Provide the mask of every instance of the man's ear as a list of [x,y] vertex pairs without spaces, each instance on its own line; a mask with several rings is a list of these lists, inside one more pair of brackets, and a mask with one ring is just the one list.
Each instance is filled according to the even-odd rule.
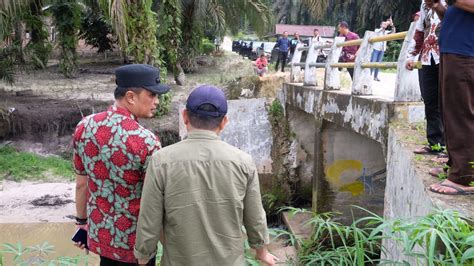
[[190,123],[190,122],[187,109],[185,109],[182,111],[183,121],[185,125],[191,124]]
[[135,104],[136,98],[136,94],[132,91],[128,91],[126,92],[124,97],[128,104],[133,105]]
[[224,117],[219,125],[219,131],[221,131],[225,128],[229,121],[229,119],[227,115],[225,116]]

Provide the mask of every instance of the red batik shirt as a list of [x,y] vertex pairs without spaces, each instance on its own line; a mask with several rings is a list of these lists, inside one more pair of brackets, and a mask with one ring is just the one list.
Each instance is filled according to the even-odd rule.
[[153,133],[139,125],[135,117],[125,109],[112,106],[108,111],[91,115],[83,119],[77,126],[73,137],[74,155],[74,166],[76,174],[88,176],[88,201],[87,206],[88,228],[88,246],[91,251],[101,256],[124,262],[132,263],[136,262],[133,252],[136,237],[135,233],[136,229],[146,165],[153,152],[161,147],[159,140]]

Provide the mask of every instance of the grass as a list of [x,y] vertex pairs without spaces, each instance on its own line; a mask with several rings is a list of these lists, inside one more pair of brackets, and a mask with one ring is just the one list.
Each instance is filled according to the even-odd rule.
[[417,161],[423,161],[424,160],[424,156],[420,155],[415,155],[414,159]]
[[72,168],[72,164],[70,161],[54,156],[42,156],[31,153],[23,152],[19,152],[11,147],[2,147],[0,150],[0,180],[3,180],[7,178],[15,181],[28,180],[39,180],[48,178],[47,174],[70,179],[74,178],[74,173]]
[[[471,219],[455,211],[449,210],[436,210],[431,214],[421,217],[414,217],[405,219],[387,220],[369,211],[365,210],[368,216],[357,220],[349,225],[340,224],[331,213],[318,214],[311,212],[312,218],[304,224],[313,228],[310,238],[304,239],[297,235],[291,236],[290,241],[299,241],[302,247],[298,252],[299,265],[373,265],[377,264],[396,265],[408,265],[401,261],[383,260],[379,257],[381,253],[387,252],[381,244],[381,239],[391,239],[393,243],[403,250],[404,255],[411,257],[417,261],[416,265],[474,265],[474,233]],[[281,210],[289,212],[290,217],[300,212],[309,212],[302,209],[288,207]],[[279,233],[290,235],[290,232]]]

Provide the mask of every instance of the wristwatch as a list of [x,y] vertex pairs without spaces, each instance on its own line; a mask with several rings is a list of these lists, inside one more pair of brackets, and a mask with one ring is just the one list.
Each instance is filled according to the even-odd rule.
[[76,220],[76,225],[86,225],[87,223],[87,218],[80,218],[76,216],[75,218]]

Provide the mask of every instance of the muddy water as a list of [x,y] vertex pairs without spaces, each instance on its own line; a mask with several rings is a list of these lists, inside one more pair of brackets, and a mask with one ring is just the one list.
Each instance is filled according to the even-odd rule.
[[[26,223],[16,224],[0,223],[0,244],[6,243],[10,243],[14,244],[20,242],[25,247],[41,244],[45,241],[54,246],[54,252],[45,258],[49,260],[55,259],[62,256],[74,257],[77,256],[83,256],[84,252],[74,246],[71,241],[71,238],[75,231],[75,227],[73,223]],[[99,265],[99,258],[91,253],[87,257],[89,264],[87,265]],[[5,265],[14,265],[13,260],[13,255],[8,254],[4,254],[5,258]],[[25,255],[21,258],[26,259],[31,258],[31,255]],[[85,265],[85,257],[79,265]],[[5,249],[2,246],[1,249]]]

